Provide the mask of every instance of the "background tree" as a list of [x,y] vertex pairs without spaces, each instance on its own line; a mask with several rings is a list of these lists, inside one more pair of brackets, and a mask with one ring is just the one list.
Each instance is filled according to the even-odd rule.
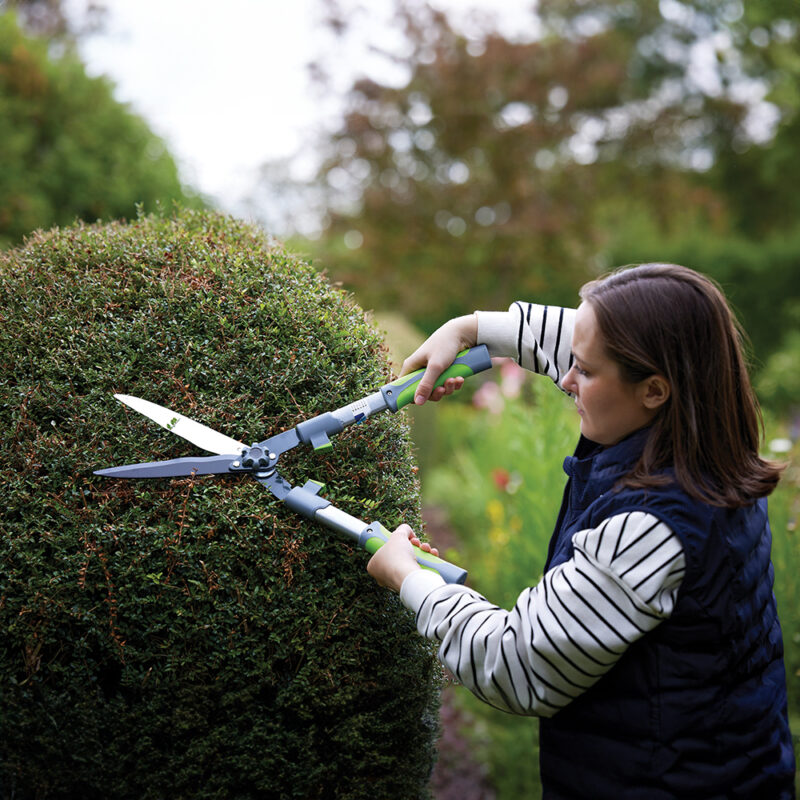
[[[794,247],[768,265],[749,262],[728,268],[725,260],[745,243],[753,253],[761,242],[793,233],[797,215],[781,167],[794,171],[798,75],[791,54],[797,43],[797,10],[791,3],[778,4],[767,17],[736,2],[572,2],[545,0],[538,5],[539,36],[531,42],[509,41],[477,21],[468,34],[455,29],[446,16],[421,3],[398,2],[397,21],[407,46],[391,56],[408,78],[400,87],[365,78],[353,84],[339,128],[330,139],[318,184],[326,199],[326,230],[313,252],[370,307],[401,309],[427,330],[451,315],[475,307],[503,307],[514,297],[544,297],[553,302],[574,302],[576,287],[610,265],[648,258],[683,260],[726,281],[763,357],[778,344],[765,323],[788,319],[787,301],[798,294],[788,278],[798,261]],[[754,302],[752,289],[767,277],[771,302]],[[333,6],[332,25],[347,34],[348,16]]]
[[19,242],[23,235],[37,228],[71,224],[76,218],[90,221],[135,216],[137,204],[151,210],[158,202],[198,206],[201,202],[180,184],[176,164],[161,139],[151,132],[144,120],[113,98],[111,83],[104,78],[88,78],[79,59],[68,45],[49,50],[47,41],[23,34],[13,12],[0,13],[0,152],[3,158],[0,173],[0,247]]
[[61,41],[70,41],[86,32],[97,30],[101,25],[106,10],[104,3],[93,0],[84,0],[82,14],[77,3],[71,3],[71,13],[66,13],[64,0],[0,0],[0,12],[11,10],[17,12],[22,27],[31,34]]

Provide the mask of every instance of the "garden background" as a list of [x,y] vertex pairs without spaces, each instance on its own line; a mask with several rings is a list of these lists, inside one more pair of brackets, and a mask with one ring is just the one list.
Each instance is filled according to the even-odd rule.
[[[737,0],[586,1],[540,0],[536,8],[541,34],[535,42],[504,38],[479,16],[464,30],[424,3],[397,1],[396,22],[405,46],[385,55],[407,78],[398,84],[365,78],[353,83],[337,127],[319,135],[315,176],[300,182],[285,163],[265,163],[252,199],[253,215],[371,310],[396,360],[448,317],[478,308],[505,309],[515,298],[573,305],[580,284],[614,266],[650,260],[673,261],[704,271],[723,284],[750,337],[753,375],[766,416],[765,454],[788,460],[789,468],[771,501],[777,598],[783,623],[793,731],[800,732],[800,551],[795,527],[800,506],[800,249],[800,6],[792,0],[745,4]],[[144,120],[115,100],[108,80],[87,77],[75,46],[80,33],[58,1],[0,2],[0,247],[13,247],[34,229],[136,216],[138,212],[211,205],[181,178],[175,160]],[[563,486],[560,462],[576,437],[572,411],[554,389],[523,378],[506,365],[474,394],[417,414],[415,430],[429,533],[471,570],[471,584],[498,603],[512,604],[519,590],[538,577]],[[432,784],[437,798],[512,798],[537,795],[535,723],[486,709],[459,690],[447,689],[440,761]],[[351,5],[322,1],[330,29],[346,40],[353,16]],[[313,71],[323,93],[329,73],[322,52]],[[313,232],[297,224],[301,210],[317,215]],[[505,545],[513,538],[518,557],[507,561]]]

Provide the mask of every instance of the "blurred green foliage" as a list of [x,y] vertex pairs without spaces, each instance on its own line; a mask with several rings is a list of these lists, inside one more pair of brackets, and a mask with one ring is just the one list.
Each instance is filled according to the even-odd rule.
[[[325,198],[325,224],[320,241],[303,244],[369,308],[400,311],[428,332],[450,317],[477,309],[505,309],[514,299],[573,304],[580,284],[613,266],[645,260],[675,261],[705,272],[724,283],[752,338],[757,364],[786,347],[790,358],[795,352],[787,338],[800,297],[800,157],[800,5],[793,2],[743,3],[739,0],[660,2],[542,0],[535,8],[538,37],[506,39],[477,15],[456,26],[447,15],[414,0],[396,0],[396,29],[404,38],[391,63],[405,78],[391,82],[364,78],[354,83],[338,128],[326,143],[316,186]],[[344,38],[354,17],[341,11],[332,21]]]
[[777,413],[788,416],[793,422],[793,434],[796,438],[800,433],[798,429],[800,410],[800,327],[795,323],[785,338],[783,347],[771,355],[758,375],[757,388],[762,401]]
[[[521,590],[539,581],[566,480],[562,467],[563,458],[572,452],[577,438],[578,424],[572,402],[542,378],[525,382],[521,396],[504,395],[501,388],[493,411],[461,403],[443,403],[437,425],[441,448],[449,456],[422,478],[425,501],[444,508],[454,531],[458,552],[451,555],[470,570],[469,584],[501,607],[512,608]],[[798,751],[800,727],[800,544],[797,527],[800,510],[800,454],[796,445],[786,474],[770,500],[776,597],[784,635],[790,714]],[[486,761],[497,800],[541,796],[538,774],[538,726],[535,720],[504,714],[485,705],[464,690],[454,695],[459,706],[469,714],[478,758]],[[785,438],[785,429],[771,422],[766,441]],[[786,445],[779,441],[776,445],[780,451]],[[777,456],[766,447],[768,457]]]
[[[31,235],[24,247],[0,253],[0,424],[4,468],[0,549],[0,795],[21,798],[364,798],[424,798],[433,761],[440,674],[429,645],[416,634],[412,615],[365,574],[366,557],[328,530],[297,516],[250,478],[211,477],[138,481],[111,480],[91,474],[100,467],[184,456],[193,447],[115,402],[113,392],[132,393],[180,411],[244,442],[257,441],[370,392],[389,377],[382,341],[354,302],[311,267],[252,227],[215,214],[186,211],[168,218],[143,216],[128,224],[80,226]],[[404,519],[419,525],[419,495],[404,416],[384,415],[339,435],[331,452],[319,457],[302,447],[285,457],[285,476],[295,484],[312,477],[328,484],[325,494],[349,513],[394,526]]]
[[176,165],[162,140],[151,132],[144,120],[113,98],[112,86],[106,78],[89,78],[74,50],[66,40],[52,46],[45,40],[24,34],[13,12],[0,12],[0,247],[16,244],[33,229],[72,224],[78,218],[89,222],[136,216],[137,205],[152,211],[159,202],[169,207],[173,201],[197,207],[203,204],[182,187]]
[[[773,355],[788,347],[792,353],[792,332],[798,330],[798,310],[800,303],[800,228],[786,232],[776,232],[754,240],[738,233],[724,238],[704,235],[699,231],[665,241],[646,226],[636,227],[632,225],[621,235],[612,253],[613,264],[621,264],[660,261],[689,264],[720,282],[745,331],[751,364],[756,375]],[[765,393],[761,400],[770,402],[778,396],[774,393]],[[794,378],[788,372],[785,389],[789,391]],[[787,411],[791,404],[784,393],[783,409]],[[800,407],[800,394],[794,393],[794,404]],[[800,369],[800,362],[796,362],[795,370]]]

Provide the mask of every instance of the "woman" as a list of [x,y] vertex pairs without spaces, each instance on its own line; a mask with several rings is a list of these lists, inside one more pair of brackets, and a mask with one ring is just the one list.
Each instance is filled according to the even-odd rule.
[[575,398],[582,433],[575,454],[565,460],[568,481],[542,580],[522,593],[512,611],[501,610],[467,587],[445,585],[437,574],[418,568],[408,541],[420,544],[408,526],[401,526],[367,566],[377,581],[400,592],[403,602],[416,613],[419,632],[440,643],[439,658],[477,697],[508,712],[540,716],[540,773],[546,798],[793,798],[794,759],[787,719],[783,646],[772,588],[771,541],[765,499],[778,482],[780,468],[759,458],[759,413],[744,364],[737,325],[718,287],[696,272],[676,265],[646,264],[585,285],[578,311],[517,303],[506,313],[481,312],[452,320],[433,334],[403,365],[403,373],[426,365],[416,401],[437,400],[461,386],[458,378],[431,393],[431,385],[460,349],[484,342],[495,356],[514,356],[524,367],[546,375]]

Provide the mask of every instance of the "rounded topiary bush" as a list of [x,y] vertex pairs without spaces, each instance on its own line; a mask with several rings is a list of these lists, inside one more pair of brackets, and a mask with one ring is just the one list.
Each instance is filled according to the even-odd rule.
[[[413,798],[425,795],[435,747],[438,674],[434,660],[396,597],[376,586],[364,571],[367,556],[323,528],[296,516],[251,478],[207,477],[145,481],[108,480],[91,473],[105,466],[178,457],[200,451],[115,401],[115,391],[140,396],[178,411],[248,444],[361,397],[390,379],[380,340],[355,304],[308,265],[249,226],[215,214],[179,212],[173,216],[36,233],[20,248],[0,254],[0,432],[5,465],[0,497],[3,519],[0,546],[0,795],[18,798]],[[286,455],[282,471],[295,484],[311,477],[326,483],[325,495],[351,514],[393,526],[404,520],[418,524],[418,491],[403,414],[386,414],[344,431],[325,456],[299,448]]]

